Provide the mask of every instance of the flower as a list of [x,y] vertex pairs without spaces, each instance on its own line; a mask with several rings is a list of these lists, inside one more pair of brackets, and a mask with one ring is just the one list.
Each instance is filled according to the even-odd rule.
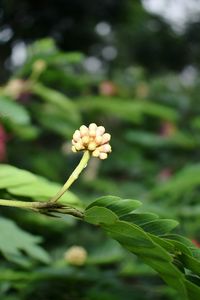
[[91,123],[88,128],[84,125],[81,126],[79,130],[76,130],[73,136],[72,143],[72,151],[75,152],[83,150],[87,150],[91,152],[93,157],[98,157],[103,160],[107,158],[112,149],[109,143],[110,139],[111,139],[111,135],[107,133],[105,133],[105,128],[102,126],[98,126],[94,123]]
[[72,246],[65,252],[64,257],[65,260],[72,265],[80,266],[84,265],[87,259],[88,254],[87,253],[87,252],[83,247],[79,246]]

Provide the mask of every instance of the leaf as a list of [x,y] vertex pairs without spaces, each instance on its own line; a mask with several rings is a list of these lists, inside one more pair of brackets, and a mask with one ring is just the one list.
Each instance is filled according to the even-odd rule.
[[158,134],[148,132],[140,130],[131,130],[133,131],[128,131],[125,135],[127,141],[147,147],[154,147],[152,148],[159,147],[170,147],[170,148],[174,147],[193,148],[197,146],[197,144],[193,137],[189,136],[186,135],[181,132],[175,132],[172,136],[168,137],[162,136]]
[[200,297],[199,287],[188,280],[185,280],[185,284],[187,288],[189,298],[188,296],[188,299],[194,300],[195,299],[199,299]]
[[181,256],[181,260],[186,267],[186,268],[190,270],[196,274],[200,276],[200,261],[194,258],[189,255],[185,254],[182,254]]
[[151,221],[140,226],[144,229],[144,230],[155,235],[163,235],[169,232],[176,227],[179,223],[177,221],[168,219],[156,219],[158,220]]
[[111,225],[109,224],[104,225],[103,228],[106,229],[113,238],[117,240],[122,244],[129,247],[134,247],[135,249],[139,249],[139,247],[150,248],[154,247],[154,246],[150,238],[149,239],[147,234],[138,227],[123,221],[118,221],[116,222],[112,222]]
[[197,186],[199,186],[200,180],[200,164],[195,164],[197,165],[191,165],[184,168],[173,176],[165,184],[161,185],[153,190],[152,192],[152,196],[156,196],[157,197],[165,194],[169,194],[173,196],[173,195],[180,196],[185,193],[185,192],[195,188]]
[[[200,251],[188,240],[180,236],[173,234],[165,234],[177,226],[178,222],[173,220],[163,219],[158,219],[156,215],[148,213],[130,213],[123,215],[124,212],[130,212],[132,208],[129,204],[132,202],[123,200],[117,197],[107,196],[98,199],[89,205],[85,211],[86,217],[89,211],[89,218],[85,217],[89,223],[98,224],[107,232],[107,234],[120,243],[125,248],[139,257],[147,264],[159,273],[159,274],[167,284],[177,290],[182,299],[186,300],[190,299],[191,300],[200,298],[200,288],[192,282],[188,281],[188,277],[185,275],[185,271],[189,269],[195,273],[191,275],[199,274],[199,257]],[[117,215],[115,213],[119,214],[123,220],[119,220]],[[134,219],[139,225],[134,224]],[[124,203],[124,207],[120,205]]]
[[87,206],[86,210],[94,206],[101,206],[106,207],[106,206],[116,202],[122,199],[120,198],[115,196],[111,196],[110,195],[102,197],[101,197],[97,199],[97,200],[93,202],[89,205]]
[[169,240],[164,239],[160,237],[158,237],[152,234],[149,234],[149,235],[153,241],[162,247],[166,250],[172,253],[174,250],[175,252],[175,247],[171,241]]
[[126,221],[133,223],[137,225],[141,226],[141,225],[154,220],[158,218],[159,217],[155,214],[151,213],[132,213],[128,214],[122,217],[123,220]]
[[9,122],[21,125],[26,125],[30,123],[30,119],[29,115],[27,111],[23,106],[18,103],[13,101],[6,97],[0,96],[0,116],[5,122]]
[[70,122],[69,116],[65,111],[61,110],[56,107],[46,103],[43,105],[39,105],[35,107],[35,112],[37,116],[38,120],[39,123],[46,128],[61,135],[66,138],[66,137],[71,139],[71,135],[72,136],[74,132],[75,126],[72,122]]
[[[28,171],[23,170],[6,164],[0,164],[0,189],[6,189],[11,194],[17,196],[21,196],[31,198],[35,200],[42,201],[48,200],[56,194],[61,187],[61,185],[55,183],[47,180],[42,177],[35,175]],[[80,202],[77,196],[68,190],[62,197],[60,201],[64,204],[69,204],[80,205]]]
[[50,258],[47,252],[37,244],[41,241],[41,238],[39,237],[34,236],[29,233],[24,231],[17,226],[13,221],[0,217],[0,229],[1,233],[0,238],[0,251],[7,257],[8,257],[11,261],[13,256],[15,262],[16,261],[16,257],[21,258],[23,258],[24,254],[22,254],[22,250],[29,256],[44,263],[48,263],[50,262]]
[[142,121],[144,115],[148,115],[152,116],[166,120],[174,121],[178,119],[178,113],[174,109],[155,103],[148,101],[139,101],[132,99],[127,100],[127,99],[114,98],[104,97],[97,97],[83,97],[78,101],[79,107],[80,105],[81,110],[91,111],[98,112],[96,113],[102,112],[108,115],[112,115],[121,119],[127,120],[133,123],[137,123]]
[[102,224],[100,223],[110,224],[115,223],[118,218],[117,217],[113,212],[106,208],[102,207],[93,206],[85,211],[85,213],[84,217],[85,221],[90,223],[93,224]]
[[106,196],[98,199],[87,207],[86,210],[94,206],[103,206],[111,210],[120,217],[132,212],[134,210],[140,206],[141,206],[141,202],[137,201],[138,200],[126,199],[122,199],[118,197],[112,196]]
[[61,110],[63,113],[67,114],[68,120],[76,125],[80,125],[81,118],[78,110],[74,103],[66,96],[63,94],[53,89],[51,89],[45,86],[40,83],[35,83],[32,87],[32,91],[41,98],[48,103],[50,103]]
[[[42,178],[40,180],[38,177],[37,181],[33,182],[29,184],[8,188],[8,192],[17,196],[21,196],[28,197],[32,198],[36,200],[45,200],[49,199],[56,194],[61,187],[59,184],[53,183]],[[71,203],[75,204],[78,203],[78,199],[72,192],[68,191],[66,191],[66,192],[62,197],[60,201],[60,202],[65,203]]]
[[142,205],[143,204],[139,201],[130,199],[120,199],[120,201],[116,201],[113,203],[105,206],[110,209],[118,215],[118,217],[122,217],[130,213]]
[[69,64],[80,63],[83,59],[83,54],[79,52],[70,52],[64,53],[60,52],[56,46],[56,45],[53,39],[49,38],[45,38],[38,40],[33,43],[28,47],[28,53],[29,57],[29,61],[31,58],[35,60],[42,57],[46,62],[51,63],[58,63],[64,65],[62,64],[71,63]]
[[29,172],[24,170],[18,169],[14,167],[7,165],[0,165],[0,189],[5,188],[3,189],[7,188],[20,185],[24,185],[26,184],[35,182],[37,179],[37,177]]
[[174,247],[175,252],[177,252],[179,256],[180,253],[184,253],[192,256],[193,255],[192,252],[189,247],[187,247],[182,243],[178,241],[169,239],[165,237],[165,241],[170,242]]

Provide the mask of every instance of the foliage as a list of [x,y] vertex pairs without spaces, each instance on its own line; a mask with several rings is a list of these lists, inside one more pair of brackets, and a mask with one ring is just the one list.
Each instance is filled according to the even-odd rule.
[[91,204],[86,208],[85,217],[86,221],[93,224],[99,224],[106,231],[108,235],[115,239],[124,247],[141,258],[148,264],[155,269],[166,282],[177,290],[182,299],[197,299],[200,294],[200,290],[199,286],[192,282],[194,277],[198,278],[200,268],[199,259],[200,251],[188,240],[178,235],[169,233],[173,228],[177,226],[177,222],[173,220],[162,219],[158,219],[158,216],[151,214],[147,214],[133,213],[134,209],[138,207],[139,202],[132,200],[123,200],[117,197],[110,196],[101,198]]
[[19,228],[10,220],[1,217],[0,220],[1,235],[0,242],[0,249],[7,259],[26,266],[28,262],[22,254],[21,251],[26,251],[27,255],[44,263],[49,263],[50,259],[48,253],[36,244],[40,241],[40,239],[24,231]]
[[[51,39],[43,39],[29,46],[27,60],[21,68],[14,70],[12,78],[0,88],[0,198],[30,201],[46,201],[58,191],[60,185],[54,182],[64,182],[79,159],[78,154],[71,155],[71,134],[83,123],[95,122],[106,127],[112,134],[112,154],[105,163],[92,159],[80,180],[62,199],[63,203],[85,210],[85,223],[63,215],[56,219],[29,212],[5,208],[1,209],[0,229],[5,225],[11,230],[0,239],[1,258],[0,295],[3,299],[25,300],[34,298],[41,299],[108,299],[118,300],[135,298],[139,300],[148,299],[198,299],[199,285],[199,198],[199,95],[200,84],[197,76],[190,84],[179,74],[165,74],[150,77],[142,68],[134,66],[123,70],[115,68],[108,76],[103,73],[90,74],[84,67],[85,57],[81,53],[73,52],[67,53],[59,50]],[[88,251],[88,258],[84,266],[78,267],[69,264],[65,259],[65,253],[71,246],[77,244],[82,246]],[[19,91],[10,92],[10,83],[17,78],[22,84]],[[12,255],[9,255],[10,249],[3,249],[6,237],[12,248]],[[106,197],[102,200],[92,201],[102,195],[117,195],[122,198]],[[170,218],[181,222],[175,233],[170,232],[178,224]],[[169,287],[159,280],[157,273],[168,283]],[[143,205],[137,200],[123,200],[123,199],[142,199]],[[42,65],[42,69],[38,70],[38,60]],[[119,244],[110,239],[107,235],[118,241]],[[43,244],[38,245],[42,237]]]

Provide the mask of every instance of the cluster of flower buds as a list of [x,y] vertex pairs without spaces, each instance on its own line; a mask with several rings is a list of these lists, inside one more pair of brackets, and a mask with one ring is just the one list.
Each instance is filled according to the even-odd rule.
[[89,150],[92,154],[93,157],[98,157],[101,159],[106,159],[108,155],[111,151],[111,147],[109,143],[110,139],[111,139],[111,135],[107,133],[105,133],[105,128],[102,126],[98,126],[94,123],[91,123],[88,128],[84,125],[81,126],[79,130],[76,130],[73,136],[72,145],[72,151],[75,152],[83,150]]

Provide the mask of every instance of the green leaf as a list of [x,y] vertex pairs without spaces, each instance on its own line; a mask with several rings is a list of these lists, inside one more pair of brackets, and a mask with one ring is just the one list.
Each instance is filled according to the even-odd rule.
[[200,180],[200,164],[195,164],[197,165],[191,165],[184,168],[180,171],[170,178],[170,180],[156,188],[152,191],[152,196],[157,196],[155,197],[161,196],[166,194],[170,194],[172,196],[180,196],[184,194],[185,192],[195,188],[197,186],[199,186]]
[[109,234],[111,236],[115,239],[119,241],[123,246],[125,246],[133,248],[137,251],[138,251],[140,247],[149,248],[154,248],[154,245],[151,240],[145,232],[141,229],[135,225],[122,221],[118,221],[113,224],[104,225],[103,227]]
[[87,207],[86,210],[94,206],[102,206],[107,208],[113,211],[119,217],[121,217],[131,212],[140,206],[141,206],[141,202],[137,201],[138,200],[126,199],[122,199],[118,197],[112,196],[105,196],[98,199]]
[[186,281],[185,279],[185,284],[187,288],[188,294],[188,299],[194,300],[195,299],[199,299],[200,297],[200,292],[199,287],[188,280]]
[[1,233],[0,238],[0,250],[5,256],[11,260],[12,260],[16,261],[16,257],[18,257],[18,261],[20,262],[20,258],[23,258],[24,254],[20,251],[23,251],[30,257],[40,261],[44,263],[48,263],[50,262],[50,258],[47,252],[37,244],[41,241],[41,238],[39,237],[34,236],[29,233],[24,231],[17,226],[13,221],[0,217],[0,229]]
[[[28,171],[23,170],[6,164],[0,164],[0,189],[6,189],[11,194],[17,196],[21,196],[31,198],[35,200],[41,201],[45,201],[53,197],[58,191],[61,187],[61,185],[55,183],[47,180],[42,177],[35,175]],[[61,202],[64,204],[69,204],[80,205],[80,202],[77,196],[68,190],[61,198]]]
[[16,168],[8,165],[0,165],[0,189],[4,188],[3,189],[15,186],[22,185],[35,182],[37,179],[37,177],[31,173],[27,171],[19,169]]
[[147,147],[154,147],[152,148],[159,147],[171,147],[195,148],[193,147],[197,146],[197,144],[194,138],[185,134],[181,132],[175,132],[172,136],[168,137],[162,136],[161,135],[148,132],[140,130],[131,130],[133,131],[128,131],[125,135],[127,141]]
[[151,221],[140,226],[144,229],[144,230],[148,232],[160,236],[158,235],[163,235],[169,232],[176,227],[179,223],[177,221],[169,219],[156,219],[158,220]]
[[182,254],[181,256],[181,260],[187,269],[191,270],[191,271],[200,276],[200,261],[194,258],[189,255],[185,254]]
[[0,117],[1,117],[3,121],[17,124],[22,125],[26,125],[30,123],[30,119],[29,115],[27,111],[23,106],[16,102],[4,96],[0,96]]
[[42,105],[41,104],[35,107],[35,113],[37,117],[39,123],[44,127],[48,129],[61,135],[66,138],[66,137],[71,139],[72,136],[74,132],[75,126],[70,120],[68,114],[64,111],[55,106],[48,103],[46,103]]
[[87,206],[86,210],[94,206],[98,206],[105,207],[111,204],[121,200],[121,198],[114,196],[109,196],[111,195],[107,196],[106,196],[98,198],[98,199]]
[[126,221],[133,223],[137,225],[141,226],[141,225],[154,220],[158,218],[159,217],[155,214],[151,213],[132,213],[128,214],[122,217],[123,220]]
[[[88,208],[86,209],[85,214],[89,213],[89,218],[86,218],[89,223],[98,224],[107,232],[107,234],[117,241],[125,248],[139,257],[147,264],[155,270],[156,270],[166,283],[178,291],[183,300],[191,300],[200,298],[200,289],[197,284],[197,282],[193,283],[190,282],[185,274],[186,270],[190,269],[195,277],[199,272],[199,256],[200,252],[190,241],[175,234],[165,234],[177,226],[178,222],[166,219],[158,219],[157,215],[145,213],[125,213],[131,211],[130,201],[126,201],[116,197],[109,196],[101,198],[90,204]],[[119,214],[124,221],[119,220],[117,215],[115,213]],[[140,227],[133,222],[135,221],[142,227]],[[124,203],[124,208],[120,205]],[[193,298],[194,294],[196,298]]]
[[93,224],[99,224],[103,223],[106,224],[110,224],[115,223],[118,218],[117,217],[113,212],[106,208],[102,207],[93,206],[85,211],[85,213],[84,218],[86,222]]
[[163,248],[169,252],[173,253],[175,251],[175,247],[173,243],[169,240],[164,239],[156,236],[152,234],[149,234],[149,235],[154,242],[159,245]]
[[166,120],[174,121],[178,119],[178,113],[174,109],[155,103],[148,101],[139,101],[132,99],[126,100],[128,99],[122,99],[111,97],[113,98],[105,97],[96,97],[83,97],[78,101],[79,107],[80,105],[81,110],[91,111],[98,112],[96,113],[102,112],[110,116],[110,115],[135,123],[141,122],[144,116],[144,115],[148,115],[152,116]]
[[139,201],[130,199],[120,199],[120,201],[116,201],[113,203],[105,206],[110,209],[118,215],[118,217],[122,217],[130,213],[142,205],[143,204]]
[[53,89],[51,89],[45,86],[40,83],[37,83],[32,86],[32,91],[41,98],[48,103],[51,103],[55,108],[59,108],[62,112],[63,113],[67,114],[68,120],[76,125],[79,125],[81,121],[81,118],[78,110],[74,103],[66,96],[63,94]]
[[[61,185],[54,183],[38,177],[37,181],[31,182],[30,183],[30,184],[15,186],[17,187],[12,187],[8,188],[8,192],[14,195],[18,196],[29,197],[39,201],[39,200],[44,201],[48,199],[49,199],[56,194],[61,187]],[[62,197],[60,201],[64,204],[64,203],[69,204],[75,204],[79,202],[77,197],[71,192],[70,191],[66,191],[66,192]]]

